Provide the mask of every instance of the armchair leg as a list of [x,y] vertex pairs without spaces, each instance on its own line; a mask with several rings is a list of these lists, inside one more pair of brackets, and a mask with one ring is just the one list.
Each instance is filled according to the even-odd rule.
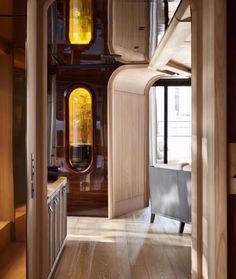
[[151,213],[150,223],[154,223],[155,215],[155,213]]
[[183,234],[184,229],[185,225],[185,223],[184,222],[180,222],[179,227],[179,234]]

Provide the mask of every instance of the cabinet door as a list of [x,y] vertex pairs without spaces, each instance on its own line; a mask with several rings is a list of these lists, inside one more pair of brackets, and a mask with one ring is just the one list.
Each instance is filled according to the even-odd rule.
[[54,208],[53,203],[51,200],[48,204],[49,223],[49,269],[50,271],[53,265],[54,259]]
[[60,232],[60,205],[59,200],[60,202],[59,194],[57,194],[54,199],[54,203],[55,219],[55,230],[54,234],[55,252],[55,260],[56,258],[60,248],[60,236],[59,238]]
[[62,238],[63,240],[62,239],[63,242],[66,237],[67,233],[67,198],[66,189],[66,185],[64,185],[62,189]]
[[62,188],[61,188],[59,193],[60,201],[59,199],[60,214],[59,229],[59,242],[60,250],[63,243],[63,197]]

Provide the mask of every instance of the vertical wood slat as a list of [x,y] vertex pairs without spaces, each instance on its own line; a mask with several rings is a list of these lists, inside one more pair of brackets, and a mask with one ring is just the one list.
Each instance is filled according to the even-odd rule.
[[2,163],[0,169],[0,221],[14,221],[14,208],[13,185],[13,163],[12,158],[13,158],[12,135],[12,97],[13,71],[13,57],[12,53],[7,55],[0,55],[0,125],[1,129],[0,134],[0,147],[1,161]]
[[192,68],[193,104],[196,102],[193,114],[193,153],[198,156],[198,161],[193,160],[193,248],[192,252],[193,268],[193,278],[227,278],[227,227],[226,223],[227,209],[227,173],[226,168],[227,164],[226,159],[226,43],[226,9],[224,1],[198,1],[192,0],[192,39],[193,55]]
[[202,76],[197,74],[202,72],[202,63],[198,59],[198,55],[201,55],[202,51],[202,40],[201,36],[202,28],[202,23],[200,15],[202,11],[201,0],[195,3],[192,3],[192,50],[192,279],[202,278],[202,184],[201,186],[202,178],[202,138],[201,140],[202,132]]
[[148,172],[149,159],[148,128],[149,124],[148,119],[149,112],[148,108],[149,100],[149,92],[150,88],[163,74],[158,73],[157,71],[149,70],[146,65],[130,65],[121,67],[114,72],[109,82],[108,91],[108,101],[109,105],[108,112],[108,150],[109,166],[108,170],[109,196],[109,217],[112,218],[129,212],[147,206],[149,197]]
[[149,20],[150,6],[149,1],[130,1],[108,0],[108,18],[109,22],[108,29],[108,46],[110,53],[121,56],[117,60],[124,63],[134,63],[132,62],[140,63],[148,61],[149,57],[149,34],[150,24]]
[[[47,200],[47,11],[48,7],[54,0],[28,0],[27,7],[27,49],[26,53],[27,59],[27,168],[28,190],[28,212],[27,227],[28,235],[27,239],[28,259],[28,278],[32,278],[36,279],[47,278],[49,270],[48,223]],[[34,180],[35,186],[35,194],[33,198],[31,195],[31,157],[32,153],[35,154],[35,176]]]
[[35,0],[29,0],[27,4],[27,34],[26,57],[27,85],[27,179],[28,183],[27,188],[27,254],[28,276],[30,278],[37,278],[37,260],[38,262],[37,253],[38,253],[37,246],[37,235],[36,228],[37,224],[36,205],[35,199],[31,199],[31,159],[31,153],[35,153],[36,145],[36,117],[35,113],[36,109],[36,84],[37,76],[35,67],[36,65],[36,45],[37,43],[36,38],[37,34],[36,27],[36,13],[37,5]]
[[236,2],[232,0],[228,0],[227,3],[227,69],[227,112],[228,120],[227,118],[228,138],[227,136],[228,144],[228,163],[229,167],[228,172],[229,184],[228,207],[228,271],[228,278],[236,278],[236,267],[235,263],[236,251],[236,189],[236,182],[234,177],[236,172],[236,130],[235,126],[236,116],[235,104],[236,104],[235,92],[236,88],[236,81],[235,77],[236,71],[236,51],[235,53],[236,41],[235,31],[236,23],[235,11],[236,7]]
[[[13,176],[13,155],[12,136],[13,130],[12,126],[13,96],[13,54],[11,46],[11,43],[13,39],[13,23],[12,19],[1,18],[0,40],[1,40],[2,49],[0,52],[0,154],[1,158],[0,179],[0,221],[14,221],[14,209]],[[7,12],[12,13],[13,5],[13,1],[4,1],[1,5],[0,10],[3,12]]]

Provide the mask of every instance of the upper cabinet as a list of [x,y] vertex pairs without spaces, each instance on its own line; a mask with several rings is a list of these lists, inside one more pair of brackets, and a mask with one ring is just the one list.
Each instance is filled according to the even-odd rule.
[[191,12],[189,2],[188,0],[182,0],[175,13],[164,35],[155,51],[155,52],[150,62],[149,67],[150,69],[155,70],[166,72],[168,74],[174,75],[191,76]]
[[109,23],[108,30],[108,47],[111,54],[114,54],[119,56],[118,60],[123,63],[139,62],[147,62],[149,59],[149,43],[150,21],[150,5],[149,1],[131,1],[109,0],[108,3],[108,19]]
[[146,0],[132,1],[108,0],[108,19],[109,23],[108,30],[108,47],[111,54],[115,56],[118,61],[122,63],[148,63],[152,57],[178,7],[180,0],[158,0],[148,1]]

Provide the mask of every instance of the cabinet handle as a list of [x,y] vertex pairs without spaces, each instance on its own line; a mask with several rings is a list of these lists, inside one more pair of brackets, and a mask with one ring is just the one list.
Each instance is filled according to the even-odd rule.
[[50,204],[48,207],[49,211],[49,213],[53,212],[53,208]]

